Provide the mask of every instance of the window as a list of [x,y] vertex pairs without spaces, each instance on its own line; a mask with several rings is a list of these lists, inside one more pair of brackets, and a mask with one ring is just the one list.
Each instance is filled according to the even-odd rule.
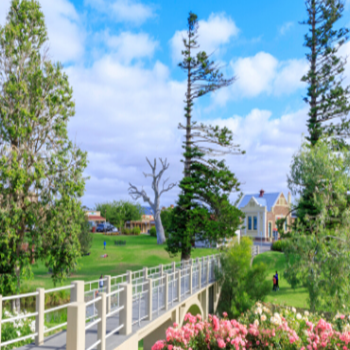
[[272,236],[272,224],[270,221],[268,224],[268,234],[271,239]]
[[254,230],[257,230],[257,218],[258,217],[254,216]]
[[251,230],[252,228],[252,218],[250,217],[248,217],[248,230]]

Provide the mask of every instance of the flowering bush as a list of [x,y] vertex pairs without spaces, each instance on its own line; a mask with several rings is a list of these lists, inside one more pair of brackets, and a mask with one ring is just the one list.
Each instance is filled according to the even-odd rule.
[[260,349],[268,350],[272,349],[295,350],[345,350],[350,349],[350,327],[349,323],[350,317],[338,313],[332,323],[328,322],[316,315],[312,315],[306,311],[302,314],[297,312],[295,308],[284,308],[278,313],[274,313],[268,308],[257,302],[254,308],[242,316],[238,321],[227,319],[227,313],[223,313],[223,319],[210,315],[208,321],[203,321],[199,315],[195,316],[187,314],[185,318],[186,324],[180,329],[176,323],[166,331],[166,340],[160,340],[153,346],[151,350],[172,350],[233,349],[237,350]]
[[[16,320],[15,321],[3,323],[1,326],[1,343],[2,343],[19,338],[35,333],[35,320],[32,316],[32,318]],[[33,338],[11,344],[1,348],[5,350],[8,350],[22,346],[29,343],[34,341],[34,335]],[[12,318],[18,316],[26,315],[27,313],[26,311],[19,313],[16,312],[13,314],[7,311],[4,311],[2,317],[4,319]]]

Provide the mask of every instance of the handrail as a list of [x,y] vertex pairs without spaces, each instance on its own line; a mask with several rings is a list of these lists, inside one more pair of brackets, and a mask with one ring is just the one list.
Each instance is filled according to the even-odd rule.
[[4,297],[3,296],[2,301],[4,301],[23,298],[25,297],[36,296],[40,293],[36,292],[34,292],[32,293],[22,294],[10,296]]
[[21,319],[33,317],[38,315],[38,312],[36,312],[34,313],[28,314],[15,317],[7,319],[2,319],[0,323],[1,324],[2,324],[14,321]]
[[47,290],[45,290],[45,294],[54,292],[62,290],[75,288],[75,285],[73,284],[70,285],[56,288],[55,288]]

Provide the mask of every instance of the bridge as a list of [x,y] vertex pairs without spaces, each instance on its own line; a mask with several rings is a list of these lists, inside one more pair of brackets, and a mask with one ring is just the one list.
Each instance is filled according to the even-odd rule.
[[[105,276],[103,288],[99,288],[99,280],[87,282],[81,281],[76,281],[67,286],[47,290],[39,288],[33,293],[4,297],[0,296],[0,348],[29,339],[35,339],[34,343],[20,347],[21,350],[127,350],[137,350],[139,341],[144,340],[144,350],[149,350],[157,340],[165,338],[165,330],[175,322],[181,325],[187,312],[193,308],[205,318],[216,310],[220,292],[215,279],[215,269],[220,265],[219,254],[206,257],[143,269],[138,271],[127,271],[124,275],[114,276]],[[35,330],[33,334],[1,343],[1,326],[7,322],[12,322],[25,318],[35,320]],[[36,312],[9,318],[1,319],[3,302],[36,296]],[[45,309],[45,295],[58,292],[62,290],[70,290],[70,302],[64,305],[60,305],[49,309]],[[49,328],[45,328],[45,315],[60,310],[67,309],[67,322]],[[45,337],[45,335],[61,330],[60,332]]]

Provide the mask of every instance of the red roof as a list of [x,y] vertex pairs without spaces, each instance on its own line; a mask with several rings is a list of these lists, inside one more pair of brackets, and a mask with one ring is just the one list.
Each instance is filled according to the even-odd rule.
[[88,215],[88,219],[93,221],[94,220],[107,220],[103,217],[99,216]]

